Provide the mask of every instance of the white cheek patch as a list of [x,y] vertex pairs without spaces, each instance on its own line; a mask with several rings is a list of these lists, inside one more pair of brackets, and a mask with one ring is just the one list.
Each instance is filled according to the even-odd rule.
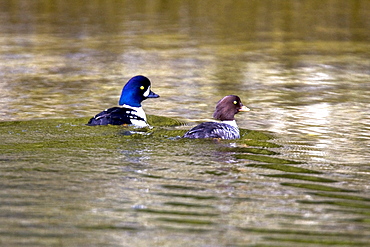
[[144,97],[148,97],[148,96],[150,92],[150,85],[148,88],[143,94]]

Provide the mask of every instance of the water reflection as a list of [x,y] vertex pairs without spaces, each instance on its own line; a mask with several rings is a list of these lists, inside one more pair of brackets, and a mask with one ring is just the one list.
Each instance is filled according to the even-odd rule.
[[[121,134],[130,130],[121,127],[99,126],[95,128],[84,126],[86,118],[79,119],[3,122],[0,127],[1,135],[7,139],[0,147],[2,154],[1,166],[4,184],[1,196],[4,202],[1,212],[2,225],[10,227],[3,231],[3,236],[16,236],[8,238],[7,243],[15,245],[21,243],[16,241],[27,231],[36,245],[58,241],[65,243],[80,243],[98,245],[107,241],[113,244],[125,243],[128,238],[136,244],[148,243],[155,237],[171,242],[167,234],[178,234],[184,244],[196,235],[198,243],[205,242],[224,245],[254,241],[268,243],[275,241],[288,241],[294,244],[299,243],[298,236],[307,235],[332,243],[351,241],[360,245],[366,242],[360,229],[365,226],[366,212],[369,199],[363,195],[361,185],[350,180],[345,181],[340,171],[322,170],[312,162],[307,163],[285,158],[287,146],[271,143],[272,136],[259,132],[242,130],[242,139],[233,141],[193,140],[172,138],[185,133],[184,126],[165,124],[166,118],[150,117],[151,124],[157,127],[142,134]],[[346,230],[346,238],[335,230],[338,223],[342,229],[347,229],[354,225],[357,230]],[[329,223],[333,230],[323,230]],[[23,223],[9,224],[22,219]],[[304,239],[312,244],[317,240]],[[306,143],[306,150],[311,149],[310,145]],[[350,184],[351,188],[346,188],[345,183]],[[352,239],[355,234],[358,238]]]
[[[6,246],[33,245],[38,246],[67,245],[91,246],[124,245],[129,240],[131,246],[164,245],[230,246],[241,245],[347,245],[368,246],[368,180],[370,135],[369,95],[369,1],[221,1],[216,7],[212,1],[50,1],[0,0],[0,130],[1,208],[0,212],[1,240]],[[136,130],[113,127],[91,128],[84,125],[96,112],[117,104],[121,88],[128,79],[137,74],[148,75],[161,98],[155,103],[143,102],[152,130]],[[253,111],[237,116],[242,138],[231,142],[203,140],[183,140],[177,139],[196,122],[208,120],[212,115],[216,101],[227,94],[238,94]]]

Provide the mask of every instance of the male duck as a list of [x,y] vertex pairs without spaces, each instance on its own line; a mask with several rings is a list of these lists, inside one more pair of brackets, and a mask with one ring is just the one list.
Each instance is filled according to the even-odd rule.
[[148,126],[145,112],[142,108],[141,103],[144,100],[148,98],[157,98],[160,96],[151,91],[151,84],[150,80],[146,77],[141,75],[137,75],[139,76],[132,77],[123,88],[119,102],[120,107],[115,107],[107,109],[98,114],[89,120],[87,125],[91,126],[100,125],[121,125],[126,124],[133,125],[139,127],[144,127]]

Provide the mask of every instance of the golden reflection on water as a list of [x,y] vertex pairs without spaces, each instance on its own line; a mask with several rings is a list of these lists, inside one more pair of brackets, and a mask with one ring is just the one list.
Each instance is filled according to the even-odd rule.
[[[210,119],[216,102],[226,94],[238,94],[253,111],[246,114],[238,114],[237,119],[240,126],[246,128],[270,130],[287,137],[315,135],[330,140],[339,132],[357,133],[356,116],[368,112],[369,93],[369,28],[368,15],[370,6],[368,1],[305,1],[297,3],[285,2],[268,3],[263,1],[224,1],[211,11],[207,7],[210,1],[175,1],[171,2],[153,1],[92,2],[86,5],[81,1],[43,1],[37,2],[19,1],[2,1],[0,9],[0,27],[1,33],[0,46],[1,100],[0,119],[5,120],[28,120],[38,118],[90,117],[101,110],[116,105],[122,87],[129,78],[137,74],[144,74],[152,80],[154,91],[161,95],[160,99],[144,101],[146,113],[195,121]],[[369,125],[368,116],[360,120],[361,127]],[[369,137],[361,131],[362,136]]]
[[[3,236],[10,242],[29,235],[35,243],[91,243],[95,245],[122,244],[130,237],[131,245],[154,243],[197,243],[205,245],[242,245],[286,243],[290,246],[307,243],[319,245],[323,243],[342,245],[353,241],[357,244],[366,243],[366,220],[370,137],[369,94],[370,56],[369,31],[370,1],[337,0],[333,1],[220,1],[217,5],[212,1],[76,1],[68,0],[44,1],[0,0],[0,112],[1,130],[4,136],[1,162],[7,187],[0,196],[9,203],[2,206],[0,219],[14,228],[3,228]],[[126,131],[115,127],[91,128],[84,125],[88,118],[106,108],[117,105],[122,87],[129,78],[139,73],[148,76],[152,82],[152,89],[162,97],[144,101],[143,106],[147,114],[180,119],[192,122],[210,119],[217,101],[227,94],[237,94],[252,111],[236,116],[240,128],[259,131],[243,131],[243,138],[232,143],[180,140],[175,138],[191,126],[172,127],[160,126],[142,134],[125,135]],[[44,119],[39,121],[8,122],[3,121]],[[271,132],[273,139],[260,132]]]

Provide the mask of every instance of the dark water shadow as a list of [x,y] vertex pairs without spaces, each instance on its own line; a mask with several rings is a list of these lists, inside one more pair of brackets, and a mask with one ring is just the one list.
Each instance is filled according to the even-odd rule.
[[[285,157],[285,145],[274,143],[275,137],[269,133],[241,129],[242,137],[238,140],[191,140],[177,138],[188,130],[182,121],[156,116],[148,116],[153,128],[135,128],[119,126],[84,126],[89,118],[0,122],[0,133],[5,139],[0,145],[3,178],[9,182],[2,187],[9,193],[0,195],[6,203],[2,204],[3,214],[9,214],[13,208],[23,207],[25,211],[20,215],[11,214],[13,219],[20,218],[43,219],[43,213],[36,214],[32,211],[35,204],[43,208],[45,201],[64,202],[70,212],[85,213],[86,208],[95,212],[84,219],[73,223],[75,228],[85,231],[112,231],[145,232],[149,229],[172,231],[177,233],[208,234],[224,230],[223,223],[241,235],[249,235],[263,239],[265,243],[286,243],[291,246],[308,244],[365,246],[365,235],[357,232],[343,237],[340,230],[327,230],[320,215],[332,215],[331,224],[352,224],[364,229],[368,228],[369,202],[363,191],[344,187],[340,176],[334,176],[317,166]],[[317,226],[314,230],[301,222],[315,222]],[[260,222],[268,222],[272,226],[259,227]],[[249,221],[256,216],[264,217],[259,221]],[[32,187],[32,199],[27,196]],[[92,205],[102,213],[90,209]],[[274,226],[277,217],[281,223]],[[17,195],[11,193],[17,190]],[[341,217],[334,221],[337,215]]]

